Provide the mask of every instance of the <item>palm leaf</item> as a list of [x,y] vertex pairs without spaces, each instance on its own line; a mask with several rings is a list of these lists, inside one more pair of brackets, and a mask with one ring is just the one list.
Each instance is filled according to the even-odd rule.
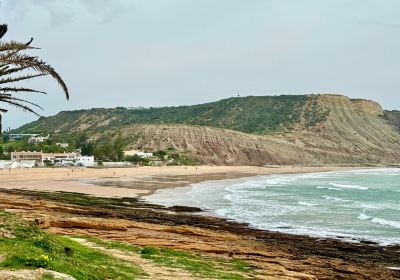
[[47,94],[46,92],[42,91],[34,90],[29,88],[25,88],[9,87],[0,87],[0,92],[7,92],[24,93],[38,93]]
[[6,24],[2,24],[1,26],[0,24],[0,38],[2,38],[4,36],[8,29],[8,26]]
[[[13,41],[7,42],[0,42],[0,86],[0,98],[0,102],[4,103],[40,116],[36,111],[37,108],[43,110],[40,106],[27,100],[15,97],[14,94],[39,93],[47,94],[45,92],[21,86],[15,86],[14,83],[18,83],[43,76],[50,76],[58,82],[64,93],[67,99],[69,99],[69,94],[67,86],[55,69],[48,64],[37,57],[25,54],[24,51],[34,50],[38,48],[30,46],[32,39],[26,43],[21,43]],[[2,38],[8,29],[7,25],[3,24],[0,27],[0,38]],[[7,112],[5,108],[0,108],[0,112]],[[0,133],[1,131],[1,114],[0,116]]]
[[68,88],[65,83],[56,71],[52,67],[36,57],[29,56],[24,54],[20,54],[16,53],[10,58],[2,58],[0,55],[0,61],[3,65],[7,65],[11,64],[15,66],[28,67],[25,69],[32,69],[41,74],[48,75],[52,76],[59,84],[63,90],[68,100],[69,98]]

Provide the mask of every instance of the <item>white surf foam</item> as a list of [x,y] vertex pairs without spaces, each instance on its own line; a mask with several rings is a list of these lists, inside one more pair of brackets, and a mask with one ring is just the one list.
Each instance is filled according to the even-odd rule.
[[364,190],[368,190],[370,188],[368,187],[357,185],[347,184],[331,183],[333,182],[329,183],[329,185],[339,188],[352,189]]
[[330,200],[342,202],[350,202],[353,200],[349,200],[338,198],[337,197],[324,195],[325,196],[321,196],[324,198],[328,200]]
[[361,220],[366,220],[371,219],[371,217],[363,213],[361,213],[357,218]]
[[317,206],[318,204],[306,202],[299,201],[301,202],[298,202],[299,205],[308,206]]
[[373,218],[372,217],[371,222],[376,223],[382,225],[388,226],[393,228],[400,229],[400,221],[395,221],[387,220],[379,218]]

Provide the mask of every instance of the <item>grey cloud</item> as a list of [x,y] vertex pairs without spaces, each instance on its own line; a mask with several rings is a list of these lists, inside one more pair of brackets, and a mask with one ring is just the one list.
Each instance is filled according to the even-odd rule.
[[118,18],[129,10],[131,6],[129,1],[115,0],[111,1],[105,0],[71,0],[67,1],[63,0],[5,0],[2,6],[9,12],[13,14],[15,19],[21,19],[28,15],[31,10],[40,8],[48,12],[50,20],[50,25],[53,27],[58,27],[67,24],[73,20],[75,15],[79,12],[80,13],[85,10],[92,15],[97,18],[97,23],[108,23]]

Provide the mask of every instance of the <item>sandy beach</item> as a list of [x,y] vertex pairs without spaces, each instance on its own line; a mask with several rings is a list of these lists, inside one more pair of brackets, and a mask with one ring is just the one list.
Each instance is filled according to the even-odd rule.
[[135,197],[153,194],[157,189],[184,186],[209,180],[219,180],[270,174],[297,173],[322,172],[329,171],[346,170],[353,169],[349,167],[306,167],[290,166],[268,167],[241,166],[165,166],[163,167],[110,168],[99,169],[85,168],[74,169],[68,168],[44,168],[22,169],[6,169],[0,171],[0,188],[7,189],[16,189],[46,191],[55,191],[72,192],[105,197]]

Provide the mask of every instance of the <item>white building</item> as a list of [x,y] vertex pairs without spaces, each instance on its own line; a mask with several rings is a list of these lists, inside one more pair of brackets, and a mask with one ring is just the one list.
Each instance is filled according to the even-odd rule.
[[78,156],[76,153],[67,153],[63,152],[65,153],[43,153],[43,156],[42,161],[49,161],[55,163],[74,163]]
[[56,143],[57,146],[61,146],[60,147],[65,149],[68,148],[69,144],[67,143]]
[[137,150],[126,150],[125,152],[124,150],[124,155],[129,156],[137,155],[138,156],[144,158],[152,157],[153,155],[153,153],[152,152],[148,152]]
[[78,156],[76,160],[75,165],[79,166],[92,167],[96,165],[94,158],[94,156]]
[[[12,152],[11,157],[12,161],[30,166],[39,165],[37,166],[42,166],[46,163],[50,163],[54,164],[58,166],[74,166],[79,164],[81,166],[94,166],[94,157],[89,157],[81,156],[76,153],[54,153],[32,152],[27,151],[25,152]],[[34,162],[34,164],[31,163]]]
[[28,141],[28,143],[33,144],[43,143],[44,142],[48,140],[50,136],[51,135],[44,136],[34,135],[36,136],[31,136]]
[[9,136],[9,140],[12,141],[26,139],[26,138],[38,136],[40,134],[10,134]]

